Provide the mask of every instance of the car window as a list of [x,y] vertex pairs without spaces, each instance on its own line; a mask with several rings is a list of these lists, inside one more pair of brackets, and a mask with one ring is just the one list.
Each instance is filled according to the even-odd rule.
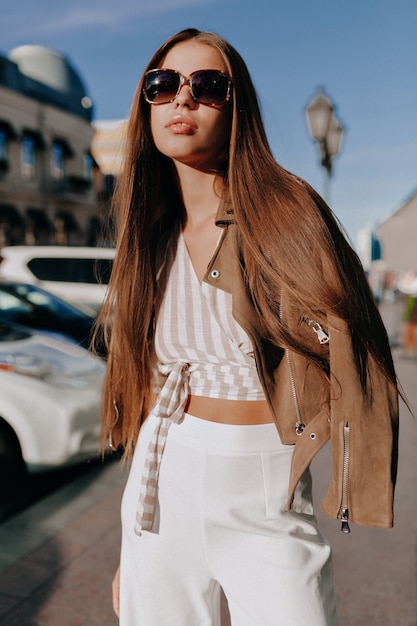
[[19,286],[17,291],[22,299],[24,299],[33,306],[31,307],[43,311],[48,311],[50,314],[54,314],[61,319],[80,319],[84,320],[88,316],[77,308],[49,293],[45,291],[28,286]]
[[41,326],[56,319],[71,321],[76,320],[87,320],[87,316],[82,312],[45,291],[33,287],[29,285],[19,284],[14,285],[0,286],[0,317],[20,324]]
[[29,303],[25,302],[20,298],[4,290],[0,290],[0,312],[2,317],[11,320],[15,320],[22,315],[30,314],[32,308]]
[[51,281],[81,283],[95,284],[99,283],[104,284],[108,284],[111,272],[112,264],[112,259],[67,258],[33,258],[28,263],[28,267],[38,280]]

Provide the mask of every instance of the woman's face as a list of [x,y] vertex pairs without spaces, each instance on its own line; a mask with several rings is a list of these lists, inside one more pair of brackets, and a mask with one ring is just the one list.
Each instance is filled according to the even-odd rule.
[[[150,116],[152,134],[156,146],[159,151],[176,162],[204,171],[216,171],[224,158],[225,148],[229,143],[231,118],[231,105],[229,101],[217,106],[211,106],[198,103],[192,98],[189,85],[183,85],[174,101],[166,104],[151,105]],[[160,67],[176,70],[186,77],[196,70],[213,69],[228,73],[224,62],[219,52],[210,46],[191,40],[176,44],[161,62]]]

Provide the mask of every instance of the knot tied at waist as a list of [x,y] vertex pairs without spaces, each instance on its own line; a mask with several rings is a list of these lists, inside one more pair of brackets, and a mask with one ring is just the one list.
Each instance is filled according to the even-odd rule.
[[178,424],[183,420],[189,393],[189,364],[185,362],[178,362],[162,373],[168,375],[151,411],[152,415],[158,418],[158,422],[151,437],[147,451],[141,482],[134,531],[139,536],[142,530],[152,530],[157,497],[158,478],[160,465],[169,429],[172,423]]

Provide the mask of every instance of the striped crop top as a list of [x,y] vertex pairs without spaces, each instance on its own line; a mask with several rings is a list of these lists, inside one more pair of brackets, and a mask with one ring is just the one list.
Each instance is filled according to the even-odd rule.
[[158,316],[155,332],[155,361],[153,383],[154,391],[157,397],[151,411],[158,420],[147,451],[141,483],[135,521],[134,531],[139,536],[143,530],[152,531],[157,498],[157,488],[160,465],[169,429],[172,425],[181,423],[189,395],[232,400],[264,400],[265,396],[258,377],[250,340],[231,315],[231,295],[198,280],[190,259],[182,234],[179,238],[175,259],[172,265]]
[[157,321],[155,335],[155,354],[157,364],[155,374],[155,391],[160,390],[164,384],[164,379],[176,363],[189,363],[188,376],[189,394],[231,400],[264,400],[265,396],[258,377],[252,346],[249,337],[233,318],[231,295],[206,283],[200,283],[194,270],[182,233],[179,238],[176,255],[170,273]]

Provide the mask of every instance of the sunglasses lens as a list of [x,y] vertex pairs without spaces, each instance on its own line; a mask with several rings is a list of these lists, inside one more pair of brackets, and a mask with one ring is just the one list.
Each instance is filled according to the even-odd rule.
[[154,104],[161,104],[170,102],[174,99],[178,91],[180,84],[180,77],[176,72],[167,70],[151,70],[145,75],[144,86],[143,90],[147,101]]
[[192,94],[195,100],[203,104],[214,105],[219,105],[225,102],[227,99],[229,91],[229,81],[227,76],[223,73],[217,70],[203,70],[192,73],[191,86]]
[[[201,70],[192,73],[189,82],[192,95],[195,100],[203,104],[212,105],[219,105],[223,103],[228,99],[230,83],[226,74],[217,70]],[[156,104],[162,104],[172,102],[178,94],[181,84],[188,84],[188,80],[183,77],[177,72],[173,70],[155,69],[147,72],[144,79],[143,91],[146,99],[149,103]]]

